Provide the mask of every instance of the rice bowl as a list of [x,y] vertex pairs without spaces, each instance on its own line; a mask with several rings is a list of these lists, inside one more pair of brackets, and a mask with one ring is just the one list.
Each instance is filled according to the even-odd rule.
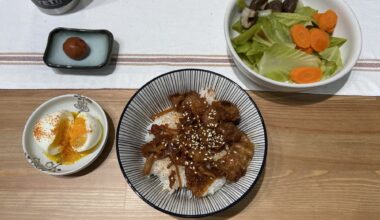
[[[163,212],[180,217],[202,217],[217,213],[234,205],[252,189],[262,171],[266,156],[267,140],[264,122],[257,107],[251,98],[242,88],[232,81],[218,74],[209,71],[196,69],[185,69],[167,73],[154,79],[141,88],[130,100],[126,106],[119,122],[116,143],[118,158],[121,170],[127,182],[135,193],[151,206]],[[216,99],[229,101],[233,103],[239,108],[241,116],[241,123],[239,127],[255,145],[254,154],[249,164],[246,175],[237,182],[232,184],[226,184],[213,194],[206,197],[194,197],[189,190],[179,189],[170,194],[167,190],[163,190],[163,184],[158,177],[153,175],[149,177],[143,175],[144,160],[141,154],[140,146],[147,142],[147,129],[154,121],[149,117],[171,107],[168,95],[176,93],[181,93],[193,90],[199,91],[203,88],[212,88],[216,94]]]

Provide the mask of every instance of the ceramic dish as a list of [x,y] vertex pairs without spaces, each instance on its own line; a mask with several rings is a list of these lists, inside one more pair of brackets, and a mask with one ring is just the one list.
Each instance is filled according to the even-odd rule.
[[351,71],[359,57],[362,46],[362,35],[359,23],[353,11],[344,0],[332,0],[328,1],[320,0],[302,0],[303,4],[319,10],[320,11],[325,11],[329,9],[333,10],[338,14],[339,18],[337,26],[334,32],[334,35],[348,39],[346,43],[341,49],[343,63],[344,67],[333,76],[325,80],[319,82],[308,84],[294,84],[279,82],[269,79],[254,71],[245,64],[238,55],[232,45],[231,39],[235,36],[231,26],[239,17],[238,9],[236,4],[236,0],[230,0],[229,4],[226,11],[224,24],[225,36],[230,54],[240,72],[259,85],[279,91],[292,92],[308,90],[326,85],[339,80]]
[[[83,169],[92,163],[101,153],[105,146],[108,135],[108,124],[106,115],[100,105],[90,98],[78,95],[69,94],[53,98],[40,105],[32,114],[29,118],[24,128],[22,139],[23,148],[26,159],[35,168],[45,173],[52,175],[66,175],[75,173]],[[47,158],[41,149],[37,144],[33,136],[33,129],[38,120],[47,114],[59,111],[66,110],[73,112],[87,112],[99,120],[103,128],[103,131],[101,139],[95,150],[91,153],[73,164],[69,165],[62,165],[54,162]]]
[[[201,217],[217,213],[230,207],[235,204],[247,194],[252,188],[261,174],[266,156],[267,146],[267,140],[265,127],[263,119],[256,105],[249,95],[240,87],[236,83],[221,75],[209,71],[193,69],[186,69],[170,72],[160,76],[147,83],[133,96],[124,109],[119,122],[117,133],[117,154],[121,170],[131,188],[146,202],[153,207],[168,214],[184,217]],[[251,142],[255,144],[254,156],[251,161],[246,174],[238,182],[225,185],[213,195],[201,198],[193,197],[190,191],[185,189],[178,190],[172,194],[162,190],[162,185],[158,178],[152,176],[148,177],[143,175],[143,169],[144,163],[140,148],[145,142],[145,136],[147,132],[147,127],[152,121],[151,116],[171,106],[168,95],[190,91],[199,91],[205,88],[212,88],[216,93],[216,99],[229,101],[233,103],[239,108],[241,119],[239,129],[247,134]]]
[[[110,59],[114,41],[112,33],[106,30],[91,30],[83,29],[61,28],[57,28],[50,32],[47,45],[45,51],[43,58],[45,64],[49,66],[54,68],[75,69],[99,69],[107,65]],[[84,40],[90,48],[90,52],[88,56],[82,60],[78,61],[70,58],[66,55],[62,48],[65,41],[71,37],[78,37]]]

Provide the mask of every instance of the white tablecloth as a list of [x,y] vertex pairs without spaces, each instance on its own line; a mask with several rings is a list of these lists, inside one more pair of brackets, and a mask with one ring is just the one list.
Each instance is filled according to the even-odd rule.
[[[246,89],[257,90],[263,90],[254,84],[241,77],[227,53],[223,29],[223,23],[226,6],[230,0],[82,0],[81,5],[72,12],[61,16],[50,16],[42,13],[29,1],[16,1],[0,0],[0,22],[1,26],[0,43],[0,89],[23,89],[78,88],[85,89],[108,88],[138,88],[154,77],[169,71],[184,68],[199,68],[211,70],[222,74],[237,82]],[[44,65],[42,61],[42,56],[49,32],[56,27],[66,27],[96,29],[108,29],[113,33],[118,47],[118,60],[113,59],[110,66],[101,71],[89,73],[63,73],[52,69]],[[380,5],[378,0],[359,1],[355,0],[347,0],[357,15],[362,27],[364,40],[363,50],[360,59],[348,77],[334,84],[308,92],[320,94],[355,95],[380,96],[380,24]]]

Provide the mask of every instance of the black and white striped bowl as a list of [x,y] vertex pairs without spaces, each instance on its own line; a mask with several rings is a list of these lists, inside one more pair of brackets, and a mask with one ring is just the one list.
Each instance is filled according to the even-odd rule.
[[[263,119],[256,105],[249,95],[238,85],[226,77],[209,71],[194,69],[185,69],[167,73],[152,80],[138,90],[125,107],[120,119],[117,132],[117,155],[121,169],[129,185],[143,200],[156,209],[172,215],[183,217],[201,217],[217,213],[234,205],[252,189],[262,171],[266,156],[267,146],[267,140],[266,131]],[[217,99],[230,101],[239,107],[241,118],[239,128],[247,134],[249,138],[255,145],[254,155],[246,174],[237,183],[227,184],[213,195],[202,198],[192,197],[190,190],[182,189],[172,194],[162,190],[162,185],[158,178],[144,176],[142,171],[144,163],[140,148],[144,144],[148,125],[152,123],[151,116],[170,107],[169,95],[176,93],[181,93],[193,90],[198,91],[205,88],[211,88],[215,90]]]

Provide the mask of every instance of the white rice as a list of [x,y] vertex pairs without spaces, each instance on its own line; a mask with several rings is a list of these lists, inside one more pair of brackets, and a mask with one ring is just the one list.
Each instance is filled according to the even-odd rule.
[[165,124],[169,126],[169,128],[174,129],[178,128],[177,127],[177,123],[179,123],[179,119],[181,118],[181,114],[177,112],[173,111],[171,111],[159,117],[154,120],[153,124],[159,125],[163,125]]
[[[155,119],[152,124],[150,124],[147,128],[148,132],[150,130],[153,124],[158,125],[162,125],[166,124],[172,129],[176,129],[177,127],[177,123],[179,123],[179,120],[181,116],[181,114],[177,112],[173,111],[171,111]],[[150,142],[154,139],[154,135],[149,132],[146,133],[145,140],[146,142]]]
[[215,102],[216,92],[214,90],[210,89],[201,89],[199,93],[202,98],[205,98],[208,103],[209,104],[211,105],[214,100]]
[[226,182],[226,180],[223,176],[223,178],[217,178],[208,188],[208,189],[202,196],[212,195],[217,192],[217,191],[223,187]]
[[[151,171],[151,175],[157,176],[161,182],[164,190],[166,190],[172,193],[179,188],[179,181],[177,175],[175,176],[176,180],[172,188],[170,188],[170,184],[169,177],[171,173],[176,167],[172,166],[168,169],[168,165],[171,163],[169,158],[159,160],[155,161],[152,167]],[[166,124],[172,129],[176,129],[180,118],[181,114],[177,112],[171,111],[155,119],[152,124],[147,127],[148,130],[150,130],[153,124],[160,125]],[[218,191],[226,182],[226,178],[218,178],[209,186],[207,191],[202,195],[204,196],[211,195]],[[215,99],[216,93],[211,89],[202,89],[199,93],[201,97],[206,98],[206,100],[210,105]],[[182,187],[186,187],[186,182],[185,168],[182,166],[178,166]],[[213,156],[215,161],[223,157],[227,153],[224,151],[223,151]],[[145,142],[149,142],[154,139],[154,135],[148,132],[145,138]],[[145,157],[144,160],[145,163]]]
[[[171,166],[170,168],[167,168],[168,166],[171,162],[169,158],[165,158],[165,159],[155,161],[152,167],[151,171],[151,175],[153,175],[157,176],[160,180],[163,186],[163,190],[168,190],[170,194],[171,193],[172,193],[179,188],[179,181],[177,175],[174,176],[176,180],[172,188],[170,188],[170,184],[169,177],[172,171],[176,171],[175,166]],[[182,166],[178,166],[180,176],[182,185],[182,187],[186,187],[186,181],[185,168]]]

